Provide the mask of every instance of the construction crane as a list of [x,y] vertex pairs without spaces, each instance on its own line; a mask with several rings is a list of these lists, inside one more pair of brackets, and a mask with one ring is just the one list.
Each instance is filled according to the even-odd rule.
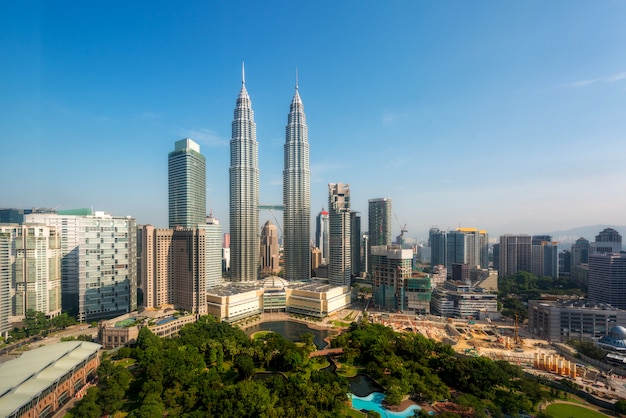
[[398,243],[401,245],[404,243],[404,233],[409,231],[406,229],[407,225],[407,224],[402,225],[399,220],[396,213],[394,213],[394,215],[398,224],[400,227],[400,234],[397,238]]

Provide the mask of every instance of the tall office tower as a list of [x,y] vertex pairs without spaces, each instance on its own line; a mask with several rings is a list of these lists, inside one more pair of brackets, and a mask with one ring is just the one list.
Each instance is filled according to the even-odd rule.
[[11,284],[11,250],[12,236],[11,232],[0,231],[0,336],[6,338],[11,330],[12,329],[12,325],[9,319],[11,315],[11,296],[10,292]]
[[258,144],[256,140],[256,127],[250,99],[245,84],[245,78],[242,70],[242,87],[236,102],[232,127],[232,138],[230,144],[230,163],[229,176],[230,206],[230,280],[237,282],[247,282],[256,280],[258,276],[259,238],[259,214],[258,210],[259,196]]
[[205,158],[200,152],[200,146],[190,139],[183,139],[175,142],[175,150],[168,154],[168,187],[169,209],[169,227],[173,228],[177,226],[188,228],[194,228],[204,223],[206,214],[206,163]]
[[500,246],[500,244],[499,243],[495,243],[492,248],[492,261],[493,259],[492,266],[493,270],[498,271],[499,269]]
[[571,277],[571,250],[564,250],[559,252],[558,256],[559,272],[558,271],[559,277]]
[[331,183],[329,186],[329,283],[334,286],[350,286],[351,282],[351,232],[350,219],[351,215],[350,204],[350,192],[348,184],[336,183],[338,184]]
[[352,266],[351,264],[352,275],[357,276],[362,272],[361,261],[361,219],[357,212],[351,211],[351,256]]
[[284,147],[284,167],[283,176],[284,230],[283,254],[284,260],[284,277],[288,280],[309,280],[311,276],[310,245],[310,179],[308,129],[306,122],[306,118],[296,82],[296,89],[290,107],[286,129],[286,141]]
[[90,209],[55,213],[25,215],[25,222],[43,223],[49,226],[56,226],[60,232],[62,261],[61,268],[63,310],[75,314],[79,321],[90,321],[117,316],[137,309],[137,231],[136,221],[132,218],[113,216],[97,210],[92,216]]
[[606,228],[599,233],[595,238],[595,242],[591,244],[591,253],[605,253],[620,252],[622,249],[622,236],[614,229],[610,228]]
[[362,272],[367,273],[371,271],[369,263],[369,255],[370,257],[369,248],[369,236],[367,232],[363,232],[361,236],[361,268]]
[[264,225],[261,232],[260,245],[260,264],[262,275],[272,275],[278,273],[280,269],[279,260],[279,248],[277,227],[269,219]]
[[531,272],[531,236],[527,235],[504,235],[500,237],[500,253],[498,274],[502,277],[513,275],[519,271]]
[[558,248],[557,243],[551,241],[551,236],[546,235],[532,236],[531,253],[531,273],[539,277],[549,277],[558,278]]
[[571,266],[570,271],[573,271],[575,267],[577,267],[582,264],[588,264],[589,259],[590,247],[590,242],[586,239],[584,237],[580,237],[571,247]]
[[438,228],[434,227],[429,230],[429,236],[428,245],[431,249],[431,266],[443,265],[444,266],[446,265],[447,251],[447,241],[446,237],[447,235],[446,231],[441,230]]
[[479,267],[484,268],[488,268],[488,233],[484,230],[479,230],[475,228],[458,228],[454,231],[449,231],[445,234],[447,253],[445,266],[450,273],[452,270],[452,264],[458,263],[467,264],[469,268],[474,268]]
[[206,277],[205,282],[207,290],[219,286],[223,283],[222,276],[222,229],[218,219],[213,217],[212,212],[206,218],[206,223],[198,225],[198,228],[204,229],[206,238],[205,249],[206,258],[205,261]]
[[12,237],[11,241],[11,298],[12,315],[16,321],[23,319],[29,309],[44,313],[48,318],[53,317],[61,313],[61,274],[60,265],[61,255],[59,234],[55,227],[49,227],[44,224],[25,223],[21,225],[13,224],[0,224],[0,232],[7,233]]
[[328,233],[329,225],[329,213],[322,208],[321,212],[317,215],[316,220],[316,229],[315,240],[316,247],[320,249],[321,253],[321,264],[327,264],[329,255],[329,237]]
[[174,255],[174,303],[176,307],[197,314],[207,314],[206,288],[206,267],[204,262],[206,259],[206,241],[205,230],[201,228],[178,228],[174,230],[172,241],[173,243],[172,248]]
[[173,304],[174,284],[174,254],[172,250],[172,245],[174,229],[164,229],[156,228],[151,225],[146,225],[142,227],[142,233],[141,274],[141,289],[143,293],[143,306],[147,308],[158,308],[169,304]]
[[626,309],[626,252],[614,252],[612,253],[600,253],[590,254],[589,259],[588,284],[588,299],[592,302],[610,304],[613,308]]
[[370,247],[378,245],[390,245],[392,240],[392,227],[391,223],[392,205],[392,200],[389,198],[377,198],[368,200],[368,221],[369,243]]

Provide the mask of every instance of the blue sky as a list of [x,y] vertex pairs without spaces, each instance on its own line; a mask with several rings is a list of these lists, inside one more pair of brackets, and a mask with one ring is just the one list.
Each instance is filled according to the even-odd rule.
[[328,182],[350,183],[352,208],[361,212],[366,226],[368,198],[392,197],[395,229],[406,222],[410,237],[426,238],[429,228],[479,227],[494,236],[505,233],[537,233],[595,224],[623,224],[626,213],[626,24],[626,1],[408,1],[185,1],[118,1],[0,2],[0,207],[91,207],[159,226],[167,226],[167,155],[177,140],[188,136],[198,142],[207,160],[207,204],[228,230],[228,185],[229,143],[235,101],[241,85],[241,62],[245,61],[247,86],[255,113],[261,173],[261,203],[281,203],[284,134],[298,66],[300,91],[309,127],[312,216],[327,205]]

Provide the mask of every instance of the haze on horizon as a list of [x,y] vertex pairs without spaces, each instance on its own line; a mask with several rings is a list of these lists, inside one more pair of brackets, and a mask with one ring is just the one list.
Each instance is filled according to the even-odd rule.
[[[176,141],[187,136],[199,143],[207,161],[207,205],[228,231],[228,183],[229,145],[235,100],[241,85],[241,63],[245,60],[247,85],[255,115],[259,148],[261,204],[281,204],[284,132],[298,68],[299,86],[309,128],[312,219],[328,201],[328,182],[343,182],[351,185],[352,209],[360,212],[366,226],[368,198],[392,197],[395,235],[406,222],[409,237],[425,238],[431,225],[446,229],[461,226],[486,229],[492,237],[507,233],[539,233],[590,225],[625,223],[626,194],[621,193],[626,171],[626,24],[626,3],[619,1],[444,2],[365,2],[350,1],[241,3],[189,1],[183,4],[146,2],[5,2],[0,7],[0,117],[2,153],[0,207],[57,207],[61,209],[91,207],[163,227],[167,226],[167,156]],[[266,218],[276,222],[270,213],[261,213],[261,226]]]

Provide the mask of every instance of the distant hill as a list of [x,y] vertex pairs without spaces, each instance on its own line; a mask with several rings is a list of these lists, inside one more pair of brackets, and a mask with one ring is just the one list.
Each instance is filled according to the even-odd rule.
[[591,242],[593,242],[597,234],[605,228],[612,228],[618,231],[623,237],[626,233],[626,226],[622,225],[597,225],[593,226],[587,226],[574,228],[567,230],[548,232],[545,234],[551,235],[553,240],[558,242],[560,248],[566,248],[572,245],[578,238],[583,237]]

